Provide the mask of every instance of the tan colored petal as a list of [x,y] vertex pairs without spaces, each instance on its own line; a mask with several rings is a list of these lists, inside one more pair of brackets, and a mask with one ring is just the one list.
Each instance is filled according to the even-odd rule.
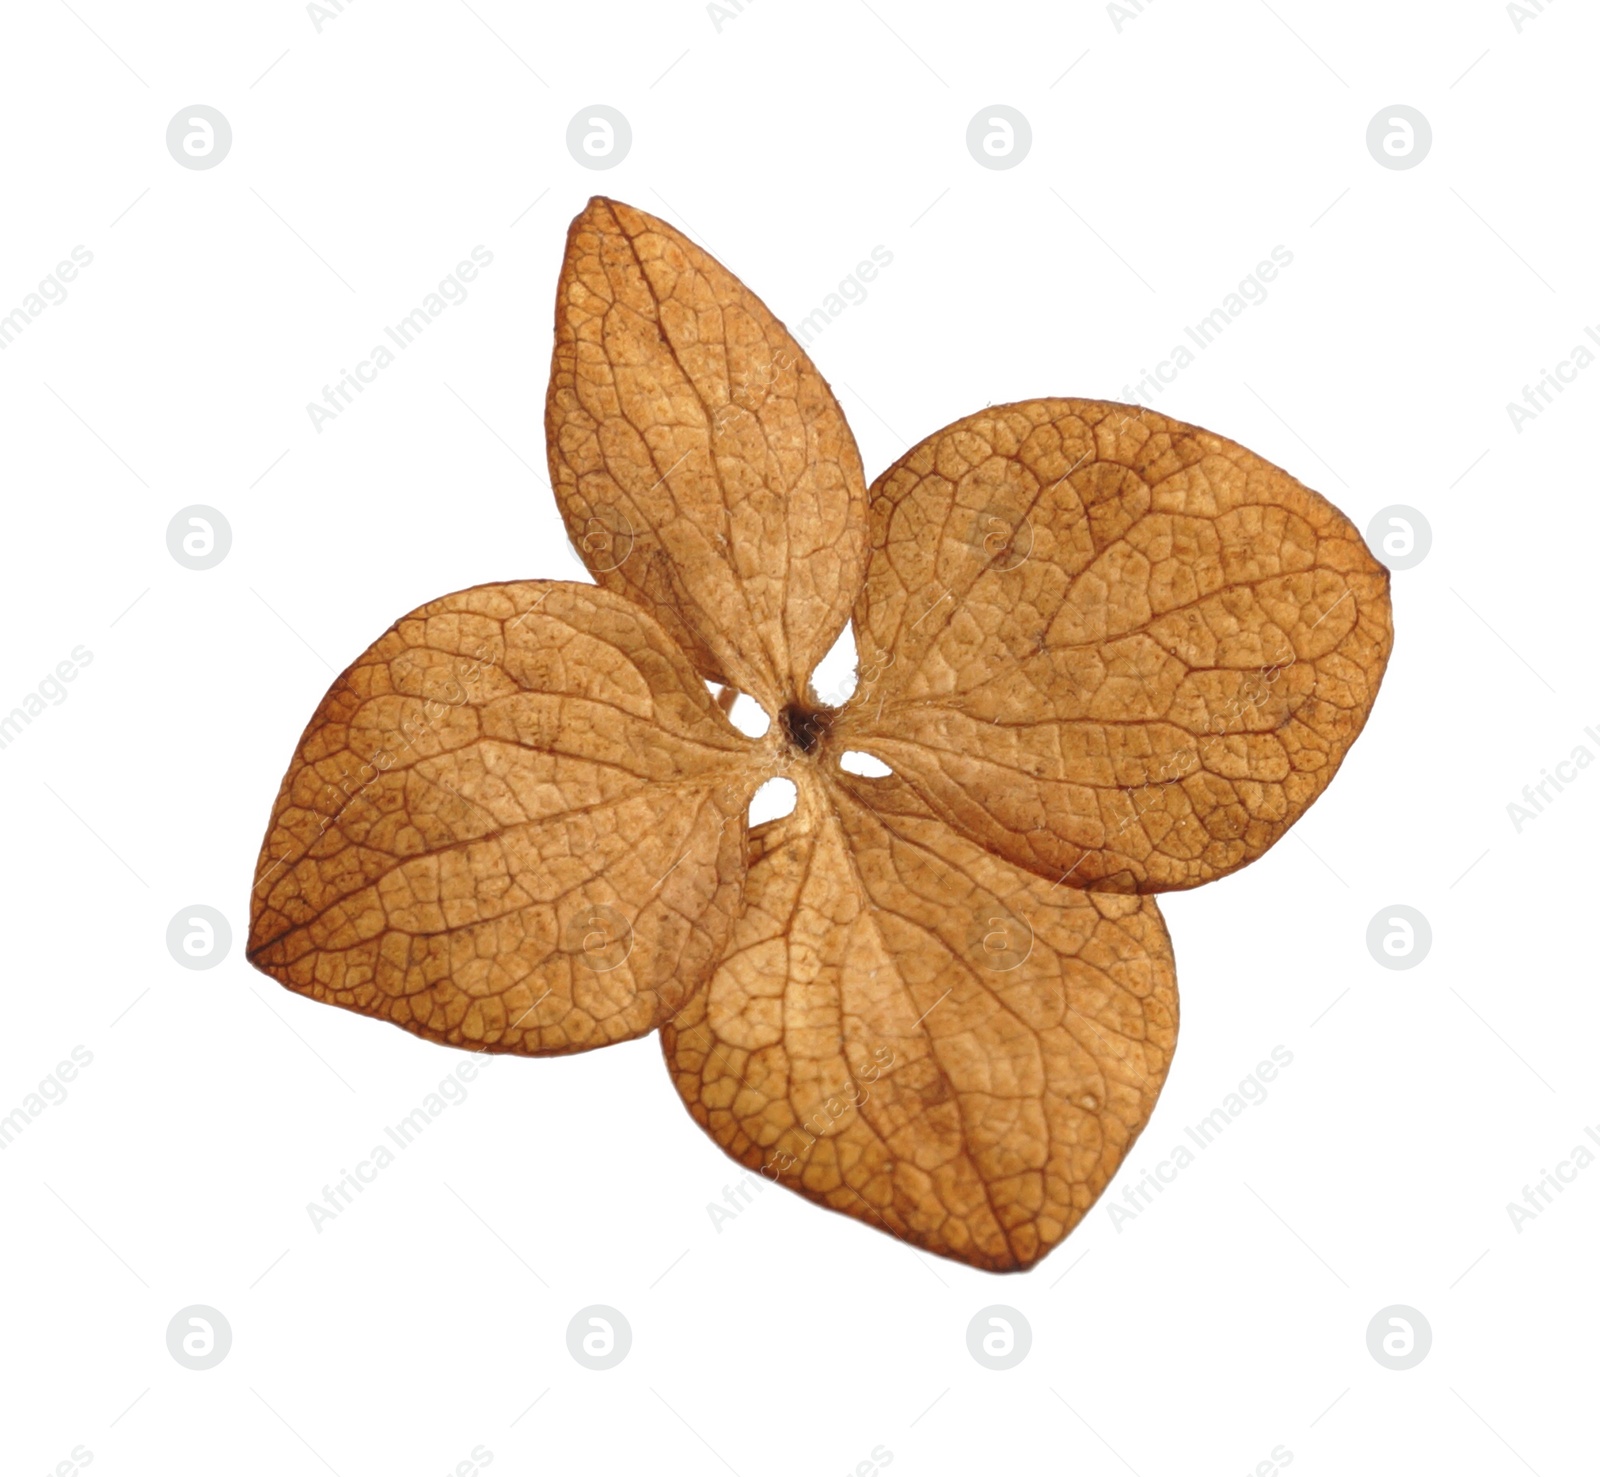
[[754,832],[745,906],[721,966],[662,1031],[668,1065],[693,1116],[733,1158],[817,1202],[937,1253],[994,1271],[1027,1268],[1062,1240],[1100,1194],[1150,1115],[1176,1045],[1177,1001],[1170,941],[1153,900],[1058,888],[977,848],[936,817],[898,779],[831,781],[807,770],[793,815]]
[[632,602],[595,587],[553,581],[479,586],[435,601],[404,617],[335,681],[301,738],[275,804],[252,895],[250,962],[292,989],[451,1045],[535,1055],[579,1051],[653,1030],[720,959],[744,878],[744,809],[757,782],[749,743],[718,714],[701,679],[662,629]]
[[858,452],[842,411],[810,359],[758,298],[713,258],[668,224],[619,202],[596,197],[572,223],[558,290],[555,347],[546,408],[546,433],[552,483],[571,538],[600,584],[639,599],[681,644],[705,676],[748,692],[772,713],[806,695],[805,682],[845,625],[865,568],[866,499]]
[[1258,858],[1325,789],[1370,712],[1392,643],[1388,575],[1338,508],[1238,444],[1147,410],[1092,401],[1042,400],[984,410],[929,437],[873,483],[869,574],[854,616],[863,680],[834,727],[837,744],[877,754],[966,835],[1022,866],[1075,886],[1150,892],[1198,885]]

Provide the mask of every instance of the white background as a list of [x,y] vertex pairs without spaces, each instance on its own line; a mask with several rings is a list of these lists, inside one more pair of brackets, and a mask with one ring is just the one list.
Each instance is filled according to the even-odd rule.
[[[1159,0],[1117,22],[1099,3],[952,6],[758,0],[720,24],[689,0],[537,8],[497,0],[353,3],[318,30],[301,5],[22,0],[6,7],[1,314],[81,243],[94,262],[0,354],[7,563],[0,710],[10,710],[80,643],[94,660],[0,755],[6,943],[0,1115],[81,1044],[94,1062],[0,1154],[0,1469],[44,1474],[82,1445],[99,1473],[444,1474],[484,1446],[497,1472],[848,1474],[884,1447],[898,1473],[1243,1474],[1285,1447],[1295,1474],[1593,1472],[1598,1165],[1518,1230],[1505,1207],[1599,1126],[1591,859],[1600,769],[1586,770],[1518,832],[1506,807],[1600,725],[1592,652],[1596,366],[1518,432],[1505,408],[1600,322],[1593,197],[1596,15],[1571,0],[1517,26],[1503,4]],[[652,1038],[569,1060],[502,1060],[338,1220],[315,1232],[305,1209],[461,1058],[277,988],[241,958],[252,863],[292,743],[334,674],[405,610],[476,582],[575,575],[545,482],[541,418],[565,225],[595,191],[656,211],[709,246],[793,325],[879,244],[894,262],[810,347],[851,417],[870,478],[930,430],[988,403],[1044,394],[1116,398],[1280,244],[1294,264],[1156,403],[1285,465],[1365,527],[1388,504],[1420,509],[1434,533],[1427,559],[1395,577],[1396,653],[1368,729],[1324,800],[1256,866],[1164,904],[1179,958],[1184,1025],[1174,1069],[1145,1137],[1087,1221],[1031,1274],[997,1278],[928,1256],[773,1189],[717,1231],[706,1209],[739,1174],[682,1110]],[[317,432],[305,408],[480,243],[494,264],[355,404]],[[1105,1208],[1278,1045],[1294,1063],[1156,1202],[1119,1228]],[[166,951],[168,919],[199,902],[229,917],[235,945],[219,968],[186,971]],[[567,1354],[568,1319],[596,1302],[625,1313],[634,1347],[615,1370],[590,1372]],[[1033,149],[1013,170],[980,169],[964,145],[969,119],[1000,102],[1031,120]],[[1382,169],[1365,147],[1369,119],[1394,102],[1422,110],[1435,142],[1417,169]],[[196,102],[227,116],[234,144],[215,169],[180,169],[164,146],[169,119]],[[234,534],[225,562],[195,573],[167,553],[168,520],[194,502],[222,510]],[[1387,971],[1366,950],[1368,920],[1395,902],[1422,910],[1434,944],[1416,969]],[[228,1318],[232,1352],[208,1372],[181,1368],[164,1341],[173,1313],[199,1302]],[[633,150],[604,174],[568,155],[567,121],[594,102],[627,114]],[[1391,1303],[1419,1309],[1434,1333],[1426,1360],[1397,1373],[1368,1354],[1367,1323]],[[1032,1325],[1029,1357],[998,1373],[968,1355],[968,1321],[1001,1302]]]

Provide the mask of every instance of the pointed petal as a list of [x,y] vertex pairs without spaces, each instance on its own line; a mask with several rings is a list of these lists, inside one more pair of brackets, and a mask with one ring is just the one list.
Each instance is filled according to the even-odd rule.
[[809,358],[760,300],[716,260],[665,222],[618,202],[595,198],[572,224],[558,290],[555,349],[545,415],[551,480],[572,540],[600,584],[638,599],[678,640],[705,677],[735,685],[775,713],[786,702],[803,699],[810,673],[844,627],[865,566],[865,491],[859,456],[842,412]]
[[971,845],[894,778],[835,786],[809,778],[792,815],[754,833],[745,908],[717,972],[662,1031],[668,1065],[693,1116],[733,1158],[815,1201],[931,1251],[991,1270],[1023,1269],[1048,1253],[1086,1213],[1147,1121],[1170,1063],[1176,1037],[1177,1001],[1171,948],[1154,900],[1058,888]]

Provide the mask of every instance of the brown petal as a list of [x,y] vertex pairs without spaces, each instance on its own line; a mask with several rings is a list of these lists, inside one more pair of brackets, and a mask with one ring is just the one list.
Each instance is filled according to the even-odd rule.
[[737,1160],[813,1200],[929,1250],[993,1271],[1028,1267],[1063,1239],[1100,1194],[1149,1117],[1175,1048],[1177,1001],[1171,945],[1154,901],[1059,887],[999,860],[957,835],[897,779],[829,782],[807,772],[792,816],[753,833],[745,907],[720,968],[662,1031],[668,1065],[693,1116]]
[[748,692],[774,714],[786,703],[805,699],[808,676],[844,627],[865,566],[865,490],[858,452],[842,412],[811,361],[760,300],[718,262],[666,223],[626,205],[596,197],[572,223],[558,290],[555,347],[545,416],[552,483],[570,535],[598,582],[639,600],[677,639],[705,676]]
[[966,835],[1024,867],[1075,886],[1148,892],[1198,885],[1247,864],[1273,844],[1328,784],[1370,712],[1392,643],[1387,574],[1340,511],[1284,472],[1224,438],[1140,408],[1087,401],[1041,400],[989,409],[931,435],[873,483],[869,575],[854,614],[863,681],[836,725],[837,743],[878,755]]
[[654,1030],[720,958],[743,881],[743,813],[757,782],[748,744],[716,711],[703,682],[663,630],[631,601],[584,584],[532,582],[481,586],[437,600],[402,618],[334,683],[302,736],[276,802],[253,888],[249,959],[292,990],[383,1019],[445,1044],[535,1055],[579,1051]]

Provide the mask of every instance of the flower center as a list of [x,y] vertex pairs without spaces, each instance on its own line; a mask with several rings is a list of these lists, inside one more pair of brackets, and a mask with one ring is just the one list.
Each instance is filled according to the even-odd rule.
[[835,709],[825,707],[814,710],[797,704],[790,704],[781,710],[779,717],[785,733],[792,745],[802,753],[811,754],[816,750],[829,731]]

